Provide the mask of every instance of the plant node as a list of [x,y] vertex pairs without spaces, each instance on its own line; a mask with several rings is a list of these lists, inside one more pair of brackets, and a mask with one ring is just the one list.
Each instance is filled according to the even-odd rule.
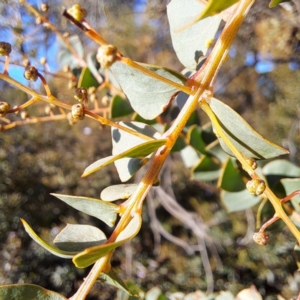
[[10,54],[11,50],[11,44],[9,43],[4,42],[0,42],[0,56],[8,56]]
[[76,4],[71,7],[71,8],[67,10],[68,14],[70,14],[76,21],[80,22],[87,16],[87,12],[81,5],[77,4]]
[[30,80],[35,82],[36,80],[37,82],[38,77],[38,73],[37,69],[33,66],[28,66],[25,68],[24,77],[28,80]]
[[10,109],[10,104],[6,102],[0,102],[0,117],[4,117]]
[[251,194],[258,196],[262,194],[264,191],[266,187],[266,185],[264,181],[260,179],[254,179],[252,180],[247,182],[246,187],[247,189],[250,193]]
[[117,59],[118,57],[117,55],[118,51],[116,47],[112,45],[102,45],[102,46],[98,48],[98,50],[96,58],[99,63],[100,63],[101,67],[106,68],[110,67]]

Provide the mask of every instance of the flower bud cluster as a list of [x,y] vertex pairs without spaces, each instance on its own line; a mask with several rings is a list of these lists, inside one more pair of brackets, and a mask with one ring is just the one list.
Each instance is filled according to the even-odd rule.
[[264,191],[266,187],[266,185],[264,181],[260,179],[254,179],[252,180],[247,182],[246,187],[247,189],[250,193],[251,194],[258,196],[262,194]]
[[102,68],[107,68],[111,66],[117,59],[118,57],[117,55],[118,51],[116,47],[112,45],[102,45],[102,46],[98,48],[98,51],[96,57],[97,60],[100,64]]
[[11,44],[9,43],[4,42],[0,42],[0,56],[8,56],[10,54],[11,50]]
[[78,4],[74,4],[71,8],[66,11],[77,21],[80,22],[87,16],[87,11]]
[[27,66],[25,69],[24,76],[27,80],[36,81],[38,78],[38,73],[37,69],[33,66]]
[[249,158],[247,159],[246,160],[246,161],[248,164],[252,169],[253,170],[255,170],[257,167],[257,163],[255,159],[253,158]]
[[0,117],[4,117],[10,109],[10,104],[6,102],[0,102]]
[[73,121],[75,121],[76,123],[76,121],[84,119],[85,113],[84,108],[85,110],[85,107],[83,103],[78,103],[73,105],[71,110],[71,114]]
[[86,88],[81,87],[76,89],[74,98],[80,102],[82,102],[86,100],[88,95],[87,90]]
[[253,234],[253,239],[257,244],[262,245],[266,245],[268,243],[269,239],[269,234],[265,232],[258,232]]

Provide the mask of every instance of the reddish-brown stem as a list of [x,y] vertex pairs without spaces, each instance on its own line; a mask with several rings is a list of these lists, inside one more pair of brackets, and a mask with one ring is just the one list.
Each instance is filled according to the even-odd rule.
[[8,75],[8,71],[9,63],[10,59],[8,54],[5,58],[4,70],[3,73],[7,75]]
[[[272,224],[279,220],[280,218],[276,213],[272,218],[262,225],[259,231],[260,232],[264,232],[266,229],[268,227]],[[298,195],[300,195],[300,190],[296,190],[284,198],[280,199],[281,203],[285,203],[295,196]]]
[[272,218],[263,224],[260,229],[259,232],[264,232],[268,226],[269,227],[272,224],[279,220],[280,218],[279,216],[275,214]]
[[49,87],[46,80],[43,75],[41,75],[38,71],[38,76],[41,80],[45,89],[46,93],[48,97],[52,97],[50,96],[52,95]]
[[287,196],[285,198],[281,199],[281,203],[284,203],[288,201],[292,198],[297,195],[300,195],[300,190],[297,190],[293,192]]

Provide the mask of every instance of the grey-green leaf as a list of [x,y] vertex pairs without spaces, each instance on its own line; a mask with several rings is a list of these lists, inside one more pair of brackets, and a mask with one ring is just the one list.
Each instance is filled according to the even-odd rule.
[[[139,115],[148,120],[152,120],[163,112],[169,104],[171,96],[177,91],[175,88],[165,83],[144,74],[139,71],[120,62],[115,62],[111,67],[112,71],[130,102],[132,107]],[[142,66],[155,73],[161,76],[180,84],[184,85],[187,79],[181,74],[169,69],[151,65],[141,64]]]
[[199,153],[191,146],[189,145],[180,151],[181,157],[185,166],[188,168],[190,168],[196,165],[199,161],[200,156]]
[[71,252],[62,250],[51,245],[38,236],[24,219],[21,219],[21,220],[26,231],[33,240],[48,251],[55,255],[60,257],[69,259],[71,258],[79,252]]
[[100,197],[102,200],[107,201],[123,200],[127,199],[133,194],[136,189],[138,185],[139,184],[120,184],[116,185],[110,186],[101,191]]
[[[69,50],[63,42],[58,38],[59,45],[62,47],[61,51],[59,51],[58,58],[59,61],[62,66],[68,65],[72,69],[78,67],[78,63],[77,59]],[[82,58],[84,54],[84,49],[82,44],[78,35],[74,35],[69,38],[70,45],[71,44],[78,55],[78,56]]]
[[[113,147],[112,151],[113,155],[116,155],[124,157],[115,161],[115,165],[116,167],[121,181],[125,182],[131,178],[135,173],[138,170],[143,166],[145,161],[139,159],[148,155],[154,151],[160,146],[164,144],[166,140],[158,140],[161,138],[161,134],[155,129],[151,126],[140,122],[120,122],[119,124],[130,129],[152,138],[155,140],[145,143],[145,140],[140,137],[134,136],[124,131],[112,127],[112,141]],[[140,155],[122,155],[123,152],[127,153],[127,151],[131,152],[130,148],[131,149],[140,149],[136,153]],[[141,151],[143,148],[143,155],[141,155]]]
[[200,57],[205,56],[211,42],[214,38],[220,24],[221,19],[218,15],[204,19],[191,26],[191,22],[195,20],[201,13],[206,6],[197,0],[189,0],[188,2],[180,0],[172,0],[167,7],[167,11],[170,27],[171,36],[174,49],[181,63],[190,70],[195,70]]
[[155,140],[143,143],[137,146],[133,147],[126,151],[120,153],[116,155],[110,156],[99,160],[95,162],[86,168],[81,176],[83,177],[87,176],[93,173],[114,162],[118,171],[120,178],[122,182],[126,181],[142,166],[141,159],[134,157],[143,157],[148,155],[153,152],[166,143],[166,140],[162,139],[160,140]]
[[80,252],[87,248],[103,244],[108,240],[105,235],[101,230],[96,227],[90,225],[68,224],[55,238],[53,242],[55,246],[56,246],[60,249],[65,251]]
[[287,160],[282,159],[279,159],[272,161],[267,164],[263,167],[263,173],[265,176],[269,175],[285,177],[300,177],[300,167],[299,167],[292,163]]
[[129,289],[123,280],[111,269],[110,271],[105,273],[101,273],[99,277],[98,276],[98,281],[100,281],[100,282],[114,286],[119,289],[124,291],[128,294],[131,295],[131,293]]
[[76,209],[101,220],[111,227],[114,225],[117,217],[117,212],[118,206],[114,204],[110,203],[97,199],[79,196],[79,197],[75,196],[56,194],[51,194]]
[[82,252],[76,255],[73,259],[75,265],[80,268],[84,268],[94,263],[99,259],[107,254],[111,251],[118,247],[122,244],[131,239],[139,232],[142,222],[140,214],[135,214],[134,216],[128,224],[126,228],[119,234],[115,242],[109,243],[102,245],[89,248]]
[[65,297],[55,292],[48,290],[36,285],[30,284],[12,284],[10,285],[4,285],[0,286],[0,299],[3,300],[68,300]]
[[[265,139],[258,133],[238,114],[232,109],[228,106],[215,98],[210,98],[209,105],[219,120],[220,124],[224,131],[227,136],[235,146],[246,158],[267,159],[276,157],[282,155],[287,154],[289,151]],[[230,155],[234,156],[232,152],[224,142],[223,140],[219,138],[220,143],[224,151]]]
[[224,190],[221,191],[221,199],[225,206],[228,212],[242,211],[255,205],[261,200],[261,198],[257,196],[251,195],[247,189],[237,192],[228,192]]

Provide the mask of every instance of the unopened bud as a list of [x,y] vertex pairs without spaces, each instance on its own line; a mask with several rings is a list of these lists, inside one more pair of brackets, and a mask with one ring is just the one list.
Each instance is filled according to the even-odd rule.
[[45,114],[48,115],[50,114],[51,110],[50,104],[49,106],[48,104],[45,108]]
[[118,52],[116,47],[112,45],[102,45],[102,46],[98,48],[98,51],[96,57],[97,60],[100,64],[102,68],[107,68],[111,66],[117,59],[117,52]]
[[43,56],[40,60],[40,62],[43,66],[44,65],[47,63],[47,59],[44,57]]
[[80,22],[87,16],[87,11],[78,4],[76,4],[66,11],[77,21]]
[[41,11],[43,12],[47,12],[49,8],[50,7],[46,4],[45,3],[41,4]]
[[4,42],[0,42],[0,56],[8,56],[10,54],[11,50],[11,44],[9,43]]
[[97,98],[96,94],[91,94],[89,98],[90,102],[93,103],[94,103]]
[[30,61],[28,59],[24,59],[22,65],[23,63],[23,65],[25,68],[29,66],[30,66]]
[[81,120],[84,119],[85,114],[84,109],[84,104],[80,103],[76,104],[75,103],[72,107],[71,112],[72,118],[77,121],[77,120]]
[[269,239],[269,234],[265,232],[258,232],[253,234],[253,239],[257,244],[262,245],[266,245],[268,243]]
[[96,87],[94,86],[92,86],[88,88],[88,94],[90,95],[95,93],[96,91]]
[[64,71],[62,72],[69,73],[71,70],[69,65],[65,65],[62,70]]
[[42,18],[40,17],[36,17],[36,20],[35,21],[37,25],[41,24],[42,22]]
[[247,164],[253,169],[251,170],[255,170],[257,167],[257,163],[255,159],[253,158],[250,158],[246,159]]
[[25,68],[24,76],[27,80],[36,81],[38,78],[38,73],[37,69],[33,66],[29,66]]
[[105,106],[109,105],[110,101],[109,97],[108,96],[104,96],[101,100],[101,103]]
[[85,88],[81,87],[76,89],[74,98],[80,102],[83,102],[86,98],[87,100],[87,90]]
[[26,120],[24,119],[28,118],[29,115],[27,111],[21,111],[20,115],[22,120]]
[[10,104],[6,102],[0,102],[0,117],[4,117],[10,109]]
[[251,194],[258,196],[262,194],[264,191],[266,187],[266,185],[264,181],[260,179],[254,179],[252,180],[247,182],[246,187],[247,189],[250,193]]

